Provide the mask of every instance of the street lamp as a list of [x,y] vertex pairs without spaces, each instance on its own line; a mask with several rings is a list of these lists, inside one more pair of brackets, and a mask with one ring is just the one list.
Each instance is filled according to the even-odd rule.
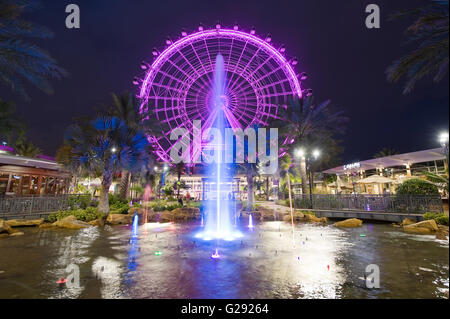
[[117,148],[115,147],[114,147],[111,149],[112,153],[116,153],[117,152]]
[[310,208],[313,209],[313,170],[312,163],[320,157],[320,150],[316,149],[315,148],[312,152],[308,152],[303,149],[304,148],[300,148],[295,151],[296,158],[297,157],[298,157],[305,161],[306,165],[306,169],[309,174],[309,180],[310,202]]
[[442,132],[439,136],[439,141],[441,145],[444,149],[445,154],[446,158],[447,166],[449,162],[449,133],[447,132]]

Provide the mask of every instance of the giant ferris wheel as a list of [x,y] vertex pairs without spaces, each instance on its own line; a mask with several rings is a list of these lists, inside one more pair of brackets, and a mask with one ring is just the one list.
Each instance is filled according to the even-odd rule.
[[305,73],[297,74],[293,67],[298,63],[297,58],[286,58],[284,46],[276,47],[272,44],[271,35],[261,38],[256,35],[254,28],[248,32],[240,31],[238,26],[228,29],[217,24],[216,28],[206,30],[201,25],[196,33],[188,34],[183,31],[181,38],[175,41],[167,38],[165,50],[153,49],[153,63],[142,63],[141,68],[146,72],[141,79],[135,78],[135,84],[140,86],[139,97],[141,101],[140,111],[144,121],[158,121],[163,128],[162,134],[149,134],[149,139],[153,146],[158,157],[163,161],[170,162],[170,150],[175,142],[170,140],[170,134],[176,128],[185,128],[192,136],[195,120],[201,120],[203,131],[214,123],[214,113],[210,109],[212,95],[211,90],[216,57],[220,53],[223,57],[226,77],[224,90],[226,103],[225,115],[231,127],[244,129],[254,125],[267,126],[271,120],[277,118],[280,107],[287,107],[289,100],[295,96],[301,98],[303,94],[310,94],[308,90],[302,92],[301,81],[306,79]]

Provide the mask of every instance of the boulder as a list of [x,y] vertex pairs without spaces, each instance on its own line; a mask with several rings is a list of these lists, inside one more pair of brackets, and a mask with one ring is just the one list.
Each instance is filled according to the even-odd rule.
[[55,228],[56,226],[52,223],[44,223],[38,226],[40,227],[38,228],[42,229]]
[[132,207],[128,210],[128,214],[133,215],[137,213],[139,215],[141,215],[143,213],[143,209],[138,207]]
[[89,225],[101,227],[105,225],[105,223],[103,219],[98,219],[94,220],[88,223],[91,224]]
[[179,221],[183,221],[196,220],[201,218],[200,209],[198,208],[191,208],[186,207],[182,208],[177,208],[172,211],[172,216],[173,220]]
[[9,237],[15,237],[24,235],[24,233],[22,232],[15,232],[11,234],[10,233]]
[[352,218],[354,219],[349,219],[338,222],[334,224],[334,226],[339,227],[350,228],[354,228],[362,226],[363,222],[363,221],[358,219]]
[[315,216],[316,215],[309,214],[305,214],[304,216],[304,220],[308,222],[323,223],[327,223],[327,218],[325,217],[320,218]]
[[132,215],[116,214],[109,214],[106,220],[107,223],[111,225],[129,224],[132,223],[133,216]]
[[439,229],[435,221],[433,220],[427,220],[420,222],[409,225],[403,227],[403,230],[408,233],[419,234],[432,234],[436,233]]
[[86,228],[92,226],[89,224],[78,220],[73,216],[69,216],[53,223],[53,225],[60,228],[71,229],[81,229]]
[[174,221],[174,215],[172,211],[166,211],[168,210],[164,211],[159,215],[159,219],[158,222],[163,223],[171,222]]
[[437,232],[436,235],[436,239],[441,240],[447,240],[447,234],[446,234],[443,232]]
[[44,223],[44,219],[32,220],[27,220],[23,219],[25,220],[9,220],[5,222],[11,227],[34,227],[39,226]]
[[417,222],[408,218],[406,218],[404,219],[403,220],[401,224],[402,226],[406,226],[411,225],[416,223]]
[[0,239],[4,238],[8,238],[9,236],[9,234],[7,233],[4,233],[0,234]]
[[8,234],[8,235],[12,233],[12,229],[8,224],[8,223],[2,220],[0,220],[0,234]]

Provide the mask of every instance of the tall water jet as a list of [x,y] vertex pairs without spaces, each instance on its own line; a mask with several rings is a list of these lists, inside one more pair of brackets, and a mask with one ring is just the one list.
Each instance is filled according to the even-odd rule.
[[225,128],[230,126],[226,119],[225,113],[230,106],[226,88],[226,75],[224,57],[219,53],[216,57],[212,84],[209,101],[209,111],[216,116],[212,128],[221,134],[209,133],[214,139],[208,143],[213,152],[213,156],[210,154],[212,162],[209,166],[208,176],[209,192],[206,194],[207,198],[205,222],[205,232],[197,236],[206,239],[222,239],[231,240],[241,235],[233,229],[233,218],[234,214],[232,207],[234,197],[232,194],[232,177],[227,175],[227,164],[223,163],[225,149],[223,139],[225,136]]

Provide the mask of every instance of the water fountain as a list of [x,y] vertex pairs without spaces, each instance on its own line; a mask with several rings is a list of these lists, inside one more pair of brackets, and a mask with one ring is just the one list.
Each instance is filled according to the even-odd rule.
[[[231,240],[242,236],[240,232],[236,231],[233,226],[234,212],[232,208],[234,202],[229,195],[232,191],[232,178],[227,175],[227,164],[223,163],[225,148],[221,138],[219,141],[214,140],[210,145],[213,149],[213,162],[209,165],[208,174],[211,178],[209,180],[210,190],[207,195],[205,220],[204,223],[204,232],[197,234],[196,238],[202,238],[206,240],[217,239]],[[226,90],[226,76],[224,58],[219,53],[216,57],[213,78],[213,83],[210,94],[210,112],[216,115],[213,127],[219,131],[223,138],[225,135],[225,128],[230,126],[225,115],[226,110],[229,106],[228,98]]]

